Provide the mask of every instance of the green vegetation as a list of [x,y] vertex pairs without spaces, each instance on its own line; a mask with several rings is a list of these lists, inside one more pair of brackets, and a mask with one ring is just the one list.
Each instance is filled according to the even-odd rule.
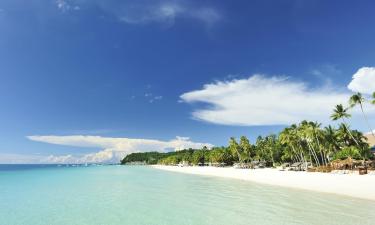
[[375,105],[375,92],[372,100],[365,100],[359,92],[350,98],[349,103],[350,107],[346,108],[341,104],[337,105],[334,109],[331,118],[333,121],[342,120],[337,128],[330,126],[322,127],[320,123],[309,121],[303,121],[285,128],[277,135],[273,134],[266,136],[258,136],[256,140],[252,145],[247,137],[243,136],[238,140],[232,136],[229,140],[228,146],[224,147],[215,147],[209,151],[205,146],[201,149],[189,149],[176,152],[160,153],[156,152],[136,153],[131,154],[125,157],[121,162],[123,164],[134,162],[143,162],[149,164],[159,164],[172,165],[184,162],[193,165],[199,165],[207,163],[225,163],[225,165],[231,165],[236,162],[243,163],[248,163],[254,161],[260,161],[267,162],[267,164],[275,166],[285,162],[301,162],[319,167],[326,167],[333,160],[350,158],[362,160],[373,158],[370,149],[363,134],[356,130],[351,130],[348,124],[348,120],[351,116],[348,111],[356,106],[360,106],[362,113],[369,128],[371,128],[363,108],[363,102],[368,101]]
[[126,156],[121,162],[121,164],[123,164],[135,162],[143,162],[147,164],[157,164],[158,161],[164,157],[165,153],[153,152],[146,152],[142,153],[133,153]]

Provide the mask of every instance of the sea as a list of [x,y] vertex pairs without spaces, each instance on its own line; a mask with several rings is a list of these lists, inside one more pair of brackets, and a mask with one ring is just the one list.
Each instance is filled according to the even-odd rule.
[[0,165],[0,225],[275,225],[375,225],[375,202],[336,195],[271,186],[233,179],[184,174],[159,170],[148,166],[92,165]]

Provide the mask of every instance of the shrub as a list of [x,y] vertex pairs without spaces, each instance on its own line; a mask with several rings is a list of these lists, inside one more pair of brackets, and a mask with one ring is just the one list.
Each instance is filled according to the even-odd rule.
[[351,158],[356,159],[360,159],[362,158],[359,149],[353,146],[349,146],[351,147],[346,147],[342,149],[342,150],[338,152],[334,155],[334,159],[340,159],[342,160],[350,157]]

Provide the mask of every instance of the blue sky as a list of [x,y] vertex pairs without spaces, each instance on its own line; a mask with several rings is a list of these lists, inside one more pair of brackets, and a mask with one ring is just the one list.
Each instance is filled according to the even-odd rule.
[[[253,141],[257,136],[277,132],[285,125],[303,118],[328,122],[331,105],[344,101],[351,92],[347,87],[350,83],[353,91],[369,92],[375,83],[374,61],[375,55],[375,22],[373,11],[375,4],[371,1],[306,1],[302,0],[270,1],[234,1],[148,0],[137,1],[95,0],[0,0],[0,135],[0,162],[37,162],[49,156],[49,160],[76,160],[89,154],[90,158],[100,159],[96,152],[102,152],[105,160],[114,160],[132,151],[159,150],[163,151],[202,144],[225,145],[231,136],[248,135]],[[354,111],[352,126],[363,131],[368,131]],[[97,137],[88,140],[88,135]],[[359,79],[352,78],[355,73]],[[374,115],[369,107],[369,114]]]

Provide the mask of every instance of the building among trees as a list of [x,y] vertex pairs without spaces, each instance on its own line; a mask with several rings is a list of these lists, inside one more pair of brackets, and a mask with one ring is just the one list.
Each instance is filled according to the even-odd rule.
[[371,134],[366,134],[365,136],[367,139],[367,141],[371,149],[371,151],[375,156],[375,137]]

